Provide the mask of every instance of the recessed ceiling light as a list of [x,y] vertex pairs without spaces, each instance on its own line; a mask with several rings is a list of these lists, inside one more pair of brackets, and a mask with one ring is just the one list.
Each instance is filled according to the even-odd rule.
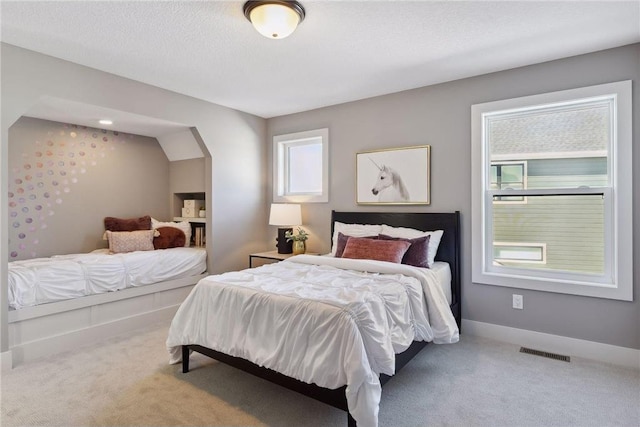
[[105,119],[101,119],[100,121],[99,119],[99,123],[103,125],[111,125],[113,124],[112,120]]

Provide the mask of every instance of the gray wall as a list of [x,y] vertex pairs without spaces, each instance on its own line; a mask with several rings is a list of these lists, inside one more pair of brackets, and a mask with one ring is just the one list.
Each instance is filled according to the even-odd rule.
[[[170,209],[170,217],[181,216],[181,209],[183,206],[184,197],[175,196],[176,193],[184,194],[189,193],[206,193],[206,162],[204,157],[199,158],[184,160],[170,162],[169,168],[171,204]],[[168,218],[164,220],[169,220],[172,218]]]
[[169,163],[170,189],[171,193],[206,192],[205,177],[205,158],[196,158],[187,160],[173,161]]
[[65,61],[2,43],[1,48],[1,75],[2,95],[0,147],[0,281],[0,352],[8,351],[7,330],[7,266],[5,261],[8,257],[8,130],[40,97],[47,96],[109,108],[185,125],[196,129],[211,156],[210,163],[205,169],[211,171],[208,180],[207,210],[217,219],[207,227],[207,248],[210,272],[218,272],[247,267],[247,254],[264,249],[267,229],[266,175],[265,170],[266,147],[264,143],[266,132],[266,121],[258,117]]
[[86,252],[108,246],[103,238],[105,216],[128,218],[146,215],[163,218],[169,214],[168,194],[169,190],[169,161],[155,138],[146,137],[26,117],[22,117],[9,130],[9,261],[60,254]]
[[[483,285],[471,283],[471,149],[471,105],[486,102],[630,79],[634,81],[634,140],[640,140],[640,126],[637,119],[640,111],[640,44],[624,47],[447,83],[276,118],[268,119],[268,136],[328,127],[330,146],[330,202],[326,204],[308,204],[303,207],[303,223],[315,234],[308,244],[311,251],[328,252],[330,245],[330,210],[424,211],[431,212],[461,210],[463,239],[463,318],[478,321],[632,348],[640,349],[639,261],[634,263],[634,302],[628,302]],[[430,206],[393,208],[357,206],[355,202],[355,154],[361,150],[431,144],[431,179],[432,201]],[[634,198],[634,260],[639,260],[640,196]],[[640,148],[633,152],[635,196],[640,193]],[[524,295],[524,310],[511,309],[511,295],[515,292]]]

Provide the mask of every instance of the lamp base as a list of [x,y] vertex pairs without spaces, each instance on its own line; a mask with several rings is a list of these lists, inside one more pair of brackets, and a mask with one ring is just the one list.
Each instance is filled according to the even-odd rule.
[[285,234],[288,231],[293,231],[293,228],[278,228],[278,236],[276,240],[277,244],[278,253],[283,254],[291,254],[293,251],[293,241],[287,241]]

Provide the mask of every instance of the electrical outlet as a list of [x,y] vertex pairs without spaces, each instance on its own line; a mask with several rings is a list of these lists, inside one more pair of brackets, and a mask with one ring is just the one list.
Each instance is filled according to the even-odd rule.
[[512,297],[512,307],[515,309],[523,309],[523,296],[518,294],[513,294]]

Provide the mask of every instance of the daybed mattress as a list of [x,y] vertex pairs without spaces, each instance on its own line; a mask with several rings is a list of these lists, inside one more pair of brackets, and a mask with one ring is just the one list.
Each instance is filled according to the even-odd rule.
[[206,271],[206,250],[202,248],[181,248],[147,251],[137,251],[128,253],[110,254],[107,248],[84,254],[59,255],[48,258],[40,258],[10,262],[8,270],[9,306],[14,309],[120,290],[131,287],[135,287],[198,275]]
[[251,269],[211,276],[201,280],[178,310],[170,329],[167,342],[171,363],[181,361],[181,345],[195,344],[248,360],[302,381],[333,389],[347,384],[346,395],[349,411],[361,427],[376,426],[381,389],[378,374],[393,375],[395,368],[395,354],[406,350],[414,340],[448,343],[458,342],[458,329],[435,270],[377,261],[300,255],[282,262]]

